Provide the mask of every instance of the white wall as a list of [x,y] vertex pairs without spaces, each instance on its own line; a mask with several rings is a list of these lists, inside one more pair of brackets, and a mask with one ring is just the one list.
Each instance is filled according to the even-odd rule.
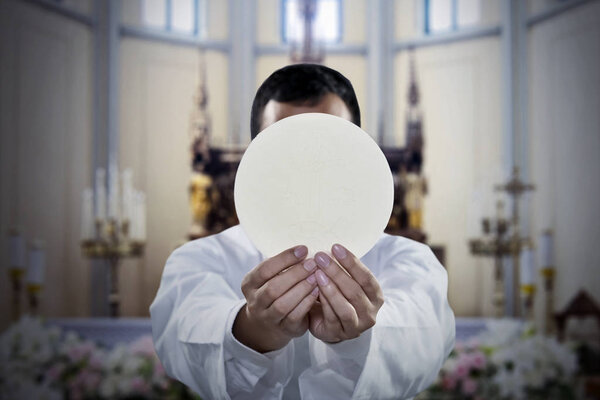
[[[88,313],[89,301],[87,296],[89,285],[87,264],[82,257],[79,245],[80,229],[80,198],[83,188],[90,185],[92,140],[92,37],[88,28],[22,2],[4,1],[0,3],[0,85],[1,89],[0,126],[1,131],[0,160],[0,230],[3,240],[9,227],[21,226],[28,240],[43,239],[46,245],[46,284],[42,295],[41,312],[47,316],[84,315]],[[6,269],[2,268],[0,283],[0,326],[5,326],[10,316],[10,291]],[[4,268],[8,262],[7,247],[3,245],[0,249],[0,260]]]
[[[501,142],[502,138],[500,68],[500,39],[496,37],[441,46],[426,47],[415,51],[415,56],[424,122],[425,151],[424,156],[424,174],[428,180],[429,190],[424,209],[424,227],[429,243],[446,246],[446,265],[449,275],[449,299],[454,310],[459,315],[478,315],[491,313],[492,262],[470,256],[467,239],[481,235],[479,219],[495,212],[495,199],[492,189],[494,184],[501,182]],[[402,52],[397,56],[395,69],[397,109],[395,116],[396,143],[404,146],[405,122],[409,73],[408,52]]]
[[[121,42],[120,129],[120,168],[132,167],[136,187],[145,192],[147,197],[147,244],[143,258],[138,261],[128,261],[121,270],[120,280],[129,289],[123,293],[123,304],[122,311],[124,315],[147,315],[149,305],[155,296],[166,259],[175,247],[185,241],[191,218],[189,210],[187,190],[191,173],[190,132],[190,119],[199,78],[199,54],[197,50],[133,39],[126,39]],[[212,143],[216,145],[226,144],[227,124],[227,56],[216,52],[208,52],[206,56],[208,75],[209,111],[213,121]]]
[[600,301],[600,265],[597,248],[600,229],[600,130],[600,2],[591,2],[533,27],[529,37],[529,54],[530,164],[532,179],[537,185],[532,204],[532,231],[537,234],[548,227],[554,230],[556,239],[556,265],[558,272],[556,288],[556,308],[561,309],[583,287]]

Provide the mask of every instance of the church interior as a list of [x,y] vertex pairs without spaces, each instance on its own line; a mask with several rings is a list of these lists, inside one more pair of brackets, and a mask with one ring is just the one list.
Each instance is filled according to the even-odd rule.
[[[6,342],[18,326],[36,330],[36,320],[92,340],[107,351],[118,343],[138,343],[150,333],[149,307],[155,297],[168,255],[183,243],[222,231],[238,223],[232,191],[236,169],[250,141],[250,108],[257,88],[275,69],[302,61],[323,64],[339,71],[353,83],[361,109],[362,127],[383,150],[394,176],[394,204],[386,232],[429,244],[448,273],[448,299],[456,318],[456,343],[472,343],[456,351],[471,354],[478,345],[468,341],[478,332],[496,327],[497,333],[525,324],[533,337],[556,338],[557,346],[576,339],[586,343],[585,358],[578,352],[579,366],[563,374],[575,377],[572,390],[589,399],[600,399],[600,264],[594,249],[600,236],[600,1],[586,0],[0,0],[0,229],[1,235],[0,328]],[[456,381],[445,366],[429,398],[477,398],[481,377]],[[503,385],[497,398],[514,398],[511,385]],[[102,379],[103,397],[117,395]],[[129,390],[160,390],[155,382]],[[515,390],[534,393],[528,380]],[[528,398],[564,398],[554,394]]]

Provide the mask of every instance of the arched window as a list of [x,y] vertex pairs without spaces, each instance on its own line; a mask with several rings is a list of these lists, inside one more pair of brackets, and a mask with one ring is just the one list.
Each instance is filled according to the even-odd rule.
[[[313,28],[314,39],[323,43],[339,43],[342,39],[342,7],[341,0],[314,0],[316,3],[316,10]],[[301,16],[300,8],[306,0],[282,0],[281,5],[281,20],[282,24],[281,31],[281,35],[283,43],[288,43],[301,40],[304,35],[304,22]]]
[[425,28],[425,35],[456,31],[464,27],[477,25],[481,19],[481,0],[424,0]]

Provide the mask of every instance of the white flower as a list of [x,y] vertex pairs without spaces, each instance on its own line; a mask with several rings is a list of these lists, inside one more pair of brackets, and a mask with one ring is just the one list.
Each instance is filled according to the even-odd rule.
[[513,371],[509,371],[502,369],[494,376],[493,381],[499,386],[501,397],[508,397],[512,399],[519,400],[524,398],[524,393],[523,389],[524,387],[522,377],[517,373]]

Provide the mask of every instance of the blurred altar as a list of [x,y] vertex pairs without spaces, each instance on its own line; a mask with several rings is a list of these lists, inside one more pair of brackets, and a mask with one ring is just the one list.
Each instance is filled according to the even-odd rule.
[[362,110],[363,129],[378,143],[387,158],[395,180],[394,207],[386,232],[429,244],[449,274],[448,299],[457,317],[457,341],[466,343],[507,318],[526,332],[564,339],[580,336],[597,343],[600,282],[595,246],[600,233],[599,196],[600,150],[600,2],[592,0],[233,0],[1,0],[0,5],[0,227],[4,244],[0,249],[4,278],[0,282],[0,331],[5,331],[22,315],[37,315],[50,325],[113,348],[151,334],[148,308],[158,289],[165,261],[172,251],[185,242],[219,232],[238,223],[232,193],[236,168],[249,142],[250,106],[257,87],[275,69],[294,62],[322,63],[340,71],[352,81]]

